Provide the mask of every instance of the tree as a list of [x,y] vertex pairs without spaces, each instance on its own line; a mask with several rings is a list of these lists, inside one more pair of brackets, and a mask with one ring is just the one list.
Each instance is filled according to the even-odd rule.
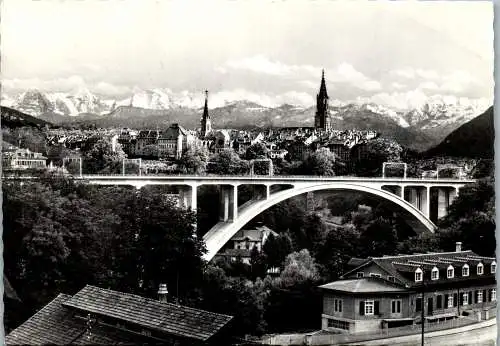
[[475,183],[462,188],[459,195],[454,201],[450,208],[448,215],[439,220],[438,236],[440,241],[440,246],[445,250],[452,251],[455,246],[455,242],[459,241],[463,242],[463,247],[484,256],[493,256],[495,252],[495,231],[496,227],[495,218],[495,202],[494,179],[490,176]]
[[264,306],[267,296],[264,285],[258,279],[255,283],[243,278],[228,278],[222,269],[209,264],[206,271],[204,272],[201,292],[203,297],[200,303],[199,307],[210,311],[227,314],[234,316],[232,323],[232,334],[242,336],[247,334],[258,335],[265,331],[265,327],[264,316],[265,306]]
[[258,159],[267,158],[268,152],[269,151],[265,145],[265,144],[260,142],[258,143],[253,144],[247,148],[245,155],[245,159],[248,160]]
[[288,233],[280,234],[276,237],[271,233],[262,247],[263,252],[266,256],[267,264],[272,267],[282,267],[285,259],[287,255],[293,251],[292,246],[292,241],[290,236]]
[[360,232],[352,224],[348,224],[335,229],[331,229],[328,233],[317,246],[317,250],[315,252],[315,258],[320,268],[321,275],[324,280],[329,281],[337,280],[344,272],[347,264],[351,257],[359,256],[360,252]]
[[101,138],[94,143],[90,148],[83,153],[83,168],[85,173],[120,173],[122,169],[123,159],[127,158],[120,144],[116,143],[115,148],[113,148],[113,145],[109,139]]
[[134,221],[138,228],[137,251],[137,261],[139,269],[139,279],[142,283],[141,291],[147,296],[155,297],[160,283],[166,283],[172,290],[181,300],[185,300],[191,292],[195,290],[201,278],[204,264],[202,256],[205,251],[203,240],[196,237],[195,228],[196,216],[194,212],[176,206],[176,202],[169,198],[165,198],[161,192],[154,189],[142,189],[136,198]]
[[181,172],[185,173],[196,174],[201,174],[205,173],[208,161],[208,151],[204,148],[194,147],[190,147],[183,153],[181,158],[178,161],[178,166]]
[[312,154],[303,162],[302,167],[303,174],[311,175],[330,176],[334,176],[335,174],[336,161],[335,154],[331,152],[326,148],[320,148]]
[[249,166],[247,161],[241,160],[239,156],[231,149],[226,149],[216,154],[210,159],[211,163],[208,171],[209,173],[225,175],[235,175],[244,174],[248,173]]
[[357,176],[382,176],[382,167],[384,162],[400,162],[403,148],[395,141],[380,137],[366,142],[366,148],[367,152],[364,159],[356,163],[354,168]]
[[307,283],[313,283],[320,279],[318,268],[314,259],[306,248],[301,250],[302,251],[292,253],[287,256],[284,268],[280,275],[281,282],[284,287],[292,287],[298,285],[303,285]]

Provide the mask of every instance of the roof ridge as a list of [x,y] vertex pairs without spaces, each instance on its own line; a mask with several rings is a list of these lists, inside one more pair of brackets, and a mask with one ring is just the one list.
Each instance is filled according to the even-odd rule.
[[[167,305],[175,307],[181,307],[189,310],[198,311],[203,311],[207,313],[213,314],[220,315],[233,318],[233,316],[228,315],[209,311],[202,309],[190,307],[185,305],[175,304],[167,302],[161,302],[155,299],[150,298],[131,293],[118,291],[87,284],[84,288],[75,294],[75,295],[79,293],[85,289],[85,288],[90,287],[95,288],[99,290],[103,290],[115,293],[120,295],[124,295],[136,298],[140,298],[143,299],[160,304],[162,305],[160,306],[165,306]],[[71,298],[74,296],[70,296]]]
[[411,254],[395,255],[391,256],[375,257],[369,257],[369,259],[375,259],[373,260],[380,259],[387,259],[398,258],[416,256],[420,256],[439,255],[452,254],[457,253],[455,254],[464,253],[472,253],[472,250],[464,250],[466,251],[462,251],[456,252],[458,251],[446,252],[433,252],[421,254]]

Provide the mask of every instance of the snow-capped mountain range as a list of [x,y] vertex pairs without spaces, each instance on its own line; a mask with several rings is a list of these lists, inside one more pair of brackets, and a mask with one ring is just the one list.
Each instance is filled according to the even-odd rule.
[[[204,95],[200,93],[181,92],[175,93],[168,89],[136,90],[131,96],[115,99],[99,97],[88,90],[83,89],[73,94],[57,92],[49,93],[36,90],[29,90],[14,96],[2,94],[1,105],[13,108],[33,116],[52,121],[56,117],[58,121],[82,119],[90,115],[94,118],[106,118],[123,119],[158,117],[164,116],[170,121],[181,121],[187,126],[197,126],[204,102]],[[450,97],[437,98],[433,97],[423,106],[413,109],[397,109],[374,103],[331,101],[330,109],[332,120],[337,127],[357,127],[370,126],[381,128],[385,125],[430,134],[434,137],[441,137],[485,111],[490,105],[489,101]],[[224,99],[229,94],[221,93],[210,95],[209,104],[214,122],[220,126],[310,126],[314,123],[315,106],[307,107],[287,104],[276,106],[264,106],[252,100]]]

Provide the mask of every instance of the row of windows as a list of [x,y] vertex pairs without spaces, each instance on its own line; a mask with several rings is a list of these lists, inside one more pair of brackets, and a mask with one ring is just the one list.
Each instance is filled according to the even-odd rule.
[[[415,271],[415,282],[419,282],[423,280],[423,272],[421,268],[417,268]],[[446,272],[448,279],[454,278],[455,274],[455,270],[453,266],[449,265]],[[436,267],[434,267],[431,272],[431,280],[439,280],[439,269]],[[462,277],[467,277],[470,273],[468,264],[464,264],[462,267]],[[479,263],[476,268],[477,275],[484,275],[484,265],[481,263]],[[496,263],[497,262],[493,261],[490,266],[490,273],[492,274],[496,272]]]
[[46,165],[45,160],[15,160],[12,165],[29,166],[44,166]]
[[336,328],[345,330],[349,330],[350,323],[346,321],[342,321],[333,319],[328,319],[328,327],[331,328]]
[[[496,301],[496,289],[491,289],[489,290],[482,290],[470,291],[461,293],[460,298],[460,306],[466,306],[470,304],[480,304],[484,302],[491,302]],[[435,296],[436,302],[436,309],[441,309],[457,307],[459,303],[458,299],[459,297],[458,292],[453,294],[449,294],[439,295]],[[416,306],[416,312],[421,311],[422,307],[422,297],[417,297],[415,302]],[[432,297],[427,298],[432,300]]]
[[[360,302],[359,309],[359,314],[362,315],[379,315],[379,305],[380,305],[379,301],[375,300],[367,300]],[[391,313],[394,314],[401,314],[402,310],[402,300],[398,299],[399,300],[391,300]]]

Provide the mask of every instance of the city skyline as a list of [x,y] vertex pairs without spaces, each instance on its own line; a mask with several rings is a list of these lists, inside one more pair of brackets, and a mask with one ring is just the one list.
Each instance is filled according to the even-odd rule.
[[[178,1],[52,2],[10,1],[2,3],[2,54],[3,88],[10,94],[33,88],[48,92],[76,92],[87,89],[106,98],[123,99],[140,90],[168,87],[174,94],[187,95],[202,103],[205,89],[210,90],[210,106],[226,101],[248,100],[267,106],[289,103],[306,106],[313,106],[323,67],[331,100],[373,102],[397,108],[412,108],[432,99],[450,98],[481,99],[486,103],[491,102],[493,95],[493,11],[490,2],[403,2],[359,2],[355,3],[320,1],[305,4],[297,2],[268,2],[265,7],[245,2],[212,1],[208,4],[195,1]],[[26,21],[16,20],[21,12]]]

